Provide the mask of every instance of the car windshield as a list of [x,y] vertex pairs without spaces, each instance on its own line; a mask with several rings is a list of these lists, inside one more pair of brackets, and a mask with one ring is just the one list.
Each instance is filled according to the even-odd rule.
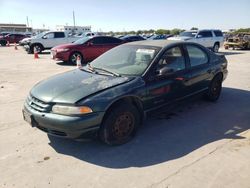
[[123,45],[112,49],[96,59],[90,63],[90,66],[94,69],[102,69],[107,70],[110,72],[121,75],[136,76],[142,75],[150,64],[160,49],[159,47],[146,46],[138,45]]
[[83,44],[89,40],[90,39],[92,38],[90,37],[84,37],[82,38],[81,38],[77,40],[74,42],[72,43],[77,44]]
[[40,38],[46,34],[48,32],[43,32],[38,34],[34,36],[32,37],[34,38]]
[[195,37],[197,33],[198,32],[192,31],[187,31],[180,33],[180,36],[189,37]]

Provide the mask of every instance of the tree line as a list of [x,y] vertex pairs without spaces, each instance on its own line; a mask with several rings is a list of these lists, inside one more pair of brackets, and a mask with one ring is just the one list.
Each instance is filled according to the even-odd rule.
[[[171,30],[167,29],[161,29],[153,30],[155,29],[145,30],[129,31],[116,32],[110,31],[111,32],[106,32],[107,35],[113,35],[111,36],[118,35],[126,35],[133,34],[131,35],[151,34],[161,34],[174,35],[178,35],[185,30],[177,28],[175,28]],[[250,33],[250,28],[241,28],[236,30],[235,29],[234,33],[238,33],[245,32]],[[189,30],[198,30],[198,28],[197,27],[193,27]]]
[[176,28],[171,30],[164,29],[160,29],[154,30],[155,29],[145,30],[129,31],[115,32],[111,31],[106,33],[106,34],[111,35],[126,35],[130,34],[134,35],[149,34],[154,34],[152,33],[159,34],[166,34],[177,35],[184,31],[185,30],[181,29]]

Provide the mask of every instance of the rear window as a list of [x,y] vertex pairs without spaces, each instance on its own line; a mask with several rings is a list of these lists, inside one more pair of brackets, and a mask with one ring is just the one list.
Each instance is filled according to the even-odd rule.
[[197,47],[193,45],[187,45],[186,47],[187,49],[190,61],[191,67],[193,67],[204,64],[208,63],[208,57],[206,53],[204,51]]
[[215,36],[220,37],[224,36],[223,35],[223,33],[219,30],[215,30],[214,32]]

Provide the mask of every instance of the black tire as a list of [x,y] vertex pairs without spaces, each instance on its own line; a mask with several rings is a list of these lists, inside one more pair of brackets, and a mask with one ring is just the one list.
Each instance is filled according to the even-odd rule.
[[1,40],[3,41],[0,41],[1,46],[6,46],[7,42],[6,40]]
[[30,53],[33,54],[34,52],[34,47],[36,49],[38,53],[41,53],[43,50],[44,49],[42,45],[40,44],[35,44],[31,45],[30,49]]
[[219,46],[220,48],[219,43],[215,43],[213,47],[213,52],[218,53],[219,51]]
[[120,104],[109,111],[100,129],[99,136],[101,140],[105,143],[109,145],[119,145],[124,144],[130,141],[135,135],[137,131],[138,127],[140,123],[140,116],[138,111],[136,107],[131,104]]
[[82,65],[84,61],[83,58],[82,54],[79,52],[74,52],[70,55],[69,60],[69,62],[74,65],[76,65],[76,61],[78,56],[80,57],[81,63]]
[[218,100],[220,96],[222,88],[222,78],[219,74],[218,76],[214,77],[212,81],[210,83],[208,90],[206,94],[206,99],[210,101],[214,102]]

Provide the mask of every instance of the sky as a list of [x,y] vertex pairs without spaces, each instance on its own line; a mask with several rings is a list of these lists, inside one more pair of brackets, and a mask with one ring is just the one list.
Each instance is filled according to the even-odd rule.
[[74,9],[75,15],[76,25],[81,26],[91,26],[93,31],[121,31],[157,29],[171,29],[175,28],[188,29],[192,27],[196,27],[200,29],[209,29],[216,28],[224,30],[235,28],[243,28],[250,27],[250,0],[163,0],[70,0],[45,0],[41,1],[33,0],[0,0],[0,23],[19,23],[27,24],[27,15],[29,20],[29,25],[35,28],[44,28],[55,29],[56,25],[73,25],[73,18],[72,13]]

